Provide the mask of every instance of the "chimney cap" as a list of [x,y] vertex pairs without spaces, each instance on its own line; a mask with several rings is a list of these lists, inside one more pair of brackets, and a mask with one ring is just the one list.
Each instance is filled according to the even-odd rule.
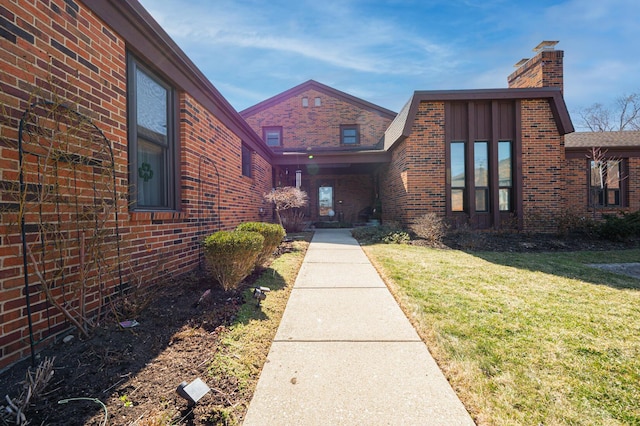
[[525,64],[525,63],[529,61],[530,58],[523,58],[515,64],[514,65],[515,68],[518,68]]
[[537,52],[545,50],[554,50],[554,46],[560,42],[558,41],[554,41],[547,40],[543,41],[539,44],[532,51]]

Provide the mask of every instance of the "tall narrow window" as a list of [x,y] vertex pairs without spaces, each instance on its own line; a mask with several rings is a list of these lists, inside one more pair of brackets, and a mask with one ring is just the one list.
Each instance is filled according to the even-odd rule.
[[344,145],[354,145],[359,143],[359,134],[357,126],[350,126],[343,125],[341,128],[341,143]]
[[474,174],[475,196],[475,211],[480,212],[485,212],[489,211],[489,178],[488,155],[488,142],[484,141],[476,141],[474,144]]
[[173,94],[171,87],[136,61],[133,57],[129,55],[128,64],[128,95],[130,175],[133,192],[134,208],[170,209],[175,207],[175,140],[173,134],[174,119]]
[[606,160],[602,161],[590,161],[590,204],[593,206],[622,206],[621,195],[621,172],[622,164],[621,160]]
[[511,141],[498,141],[498,171],[499,211],[512,211],[512,206],[511,197],[513,181],[512,168],[512,145]]
[[242,147],[241,157],[242,165],[242,176],[252,177],[252,152],[248,146],[247,147],[243,142]]
[[465,195],[465,183],[466,179],[465,168],[465,142],[451,142],[450,147],[451,175],[451,205],[452,211],[457,212],[464,211],[465,207],[464,203]]

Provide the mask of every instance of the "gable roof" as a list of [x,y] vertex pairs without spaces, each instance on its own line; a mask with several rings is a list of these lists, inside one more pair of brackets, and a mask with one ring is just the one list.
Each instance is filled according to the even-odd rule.
[[615,131],[613,132],[577,132],[570,134],[565,137],[565,148],[604,147],[640,147],[640,131]]
[[415,91],[413,95],[385,132],[384,150],[388,150],[397,143],[410,135],[413,123],[417,114],[419,105],[423,101],[454,101],[487,100],[513,100],[536,99],[549,99],[551,109],[559,131],[563,135],[573,132],[574,129],[560,88],[546,88],[522,88],[482,89],[435,91]]
[[263,101],[240,112],[241,116],[246,118],[271,107],[299,94],[309,90],[315,90],[348,103],[355,105],[360,108],[377,113],[392,119],[396,116],[395,112],[379,106],[313,80],[309,80],[301,84]]

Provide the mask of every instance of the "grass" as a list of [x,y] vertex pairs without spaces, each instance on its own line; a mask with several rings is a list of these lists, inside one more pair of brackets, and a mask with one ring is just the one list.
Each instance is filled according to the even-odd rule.
[[294,251],[280,255],[251,287],[264,286],[272,290],[258,308],[253,298],[251,289],[247,289],[244,294],[245,302],[239,311],[233,324],[221,334],[219,348],[209,367],[210,374],[218,379],[229,382],[237,388],[237,392],[225,407],[221,407],[211,420],[223,424],[236,424],[244,415],[257,384],[258,379],[279,324],[296,277],[303,260],[310,235],[306,235],[307,240],[293,242]]
[[403,245],[381,245],[365,246],[366,251],[387,282],[476,422],[482,425],[550,425],[554,424],[605,425],[640,424],[640,280],[595,269],[584,265],[590,263],[638,262],[640,250],[564,253],[469,253]]

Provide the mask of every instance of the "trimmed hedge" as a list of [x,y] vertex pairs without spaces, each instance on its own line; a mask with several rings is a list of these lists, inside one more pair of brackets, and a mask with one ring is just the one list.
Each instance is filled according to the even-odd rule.
[[267,223],[263,222],[249,222],[240,224],[236,227],[236,231],[256,232],[260,234],[264,237],[264,242],[262,250],[255,262],[256,267],[264,266],[271,257],[276,249],[282,241],[285,235],[285,231],[283,227],[278,224]]
[[256,261],[262,250],[264,243],[264,238],[260,233],[244,231],[219,231],[207,237],[204,241],[204,253],[209,267],[213,275],[222,286],[225,291],[232,289],[237,288],[242,280],[253,271]]

